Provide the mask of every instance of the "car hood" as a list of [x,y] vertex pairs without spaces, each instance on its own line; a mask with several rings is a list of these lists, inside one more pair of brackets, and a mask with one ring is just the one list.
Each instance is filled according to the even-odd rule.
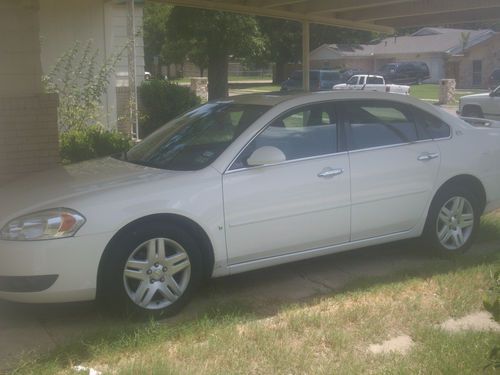
[[462,97],[461,100],[474,99],[487,98],[489,97],[489,93],[479,93],[481,94],[477,94],[467,95]]
[[172,176],[183,172],[166,171],[137,165],[110,158],[106,158],[65,166],[60,166],[51,170],[31,175],[24,179],[19,180],[0,188],[0,222],[25,214],[48,208],[57,208],[59,203],[78,196],[95,193],[99,191],[150,181],[154,179]]

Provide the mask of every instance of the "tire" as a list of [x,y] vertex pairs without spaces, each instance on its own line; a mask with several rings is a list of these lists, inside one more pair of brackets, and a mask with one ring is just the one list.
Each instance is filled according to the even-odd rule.
[[471,106],[466,106],[463,110],[462,116],[465,117],[479,118],[483,118],[484,116],[482,111],[479,107]]
[[467,251],[472,245],[477,235],[480,224],[480,218],[481,214],[479,201],[475,194],[465,187],[454,187],[450,186],[439,191],[432,203],[429,212],[423,236],[424,242],[433,253],[442,257],[452,257],[460,255]]
[[172,316],[179,312],[189,301],[201,282],[203,273],[202,256],[199,246],[195,239],[181,227],[175,225],[162,223],[144,223],[125,233],[111,244],[100,270],[99,299],[110,311],[132,317],[157,318]]

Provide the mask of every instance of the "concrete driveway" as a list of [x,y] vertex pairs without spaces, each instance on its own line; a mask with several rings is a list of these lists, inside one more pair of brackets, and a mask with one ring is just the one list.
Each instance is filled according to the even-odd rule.
[[[270,314],[282,305],[307,300],[318,295],[342,292],[349,284],[362,278],[371,278],[374,284],[382,281],[379,277],[393,276],[396,281],[399,275],[404,275],[404,270],[410,270],[428,263],[431,258],[426,254],[413,242],[403,242],[385,246],[373,247],[345,253],[332,255],[210,281],[182,314],[183,318],[197,315],[208,306],[233,300],[246,301],[257,309],[267,308]],[[110,319],[101,315],[93,303],[85,303],[58,305],[28,305],[0,302],[0,372],[8,368],[20,356],[52,349],[69,339],[73,339],[113,323]],[[491,253],[500,250],[500,242],[477,245],[471,252],[478,255]],[[453,262],[448,263],[453,268]]]

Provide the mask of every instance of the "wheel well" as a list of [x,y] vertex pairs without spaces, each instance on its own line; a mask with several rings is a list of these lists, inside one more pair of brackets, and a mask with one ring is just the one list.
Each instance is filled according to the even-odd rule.
[[462,112],[466,112],[468,110],[478,110],[479,113],[482,114],[482,109],[479,105],[473,104],[468,104],[463,107]]
[[204,278],[209,278],[213,270],[214,262],[214,250],[211,242],[205,231],[195,222],[183,216],[174,214],[154,214],[136,220],[126,225],[117,232],[109,242],[105,249],[100,261],[99,266],[97,280],[97,295],[99,296],[101,283],[102,267],[105,265],[107,257],[113,245],[120,237],[123,233],[132,231],[134,227],[152,222],[161,222],[166,224],[164,225],[174,224],[179,226],[194,236],[202,251]]
[[444,190],[450,186],[463,186],[469,188],[475,194],[479,201],[480,207],[480,212],[483,212],[486,206],[487,197],[486,196],[486,192],[483,185],[479,179],[471,175],[460,175],[452,178],[445,182],[440,188],[437,192],[435,196],[436,196],[443,190]]

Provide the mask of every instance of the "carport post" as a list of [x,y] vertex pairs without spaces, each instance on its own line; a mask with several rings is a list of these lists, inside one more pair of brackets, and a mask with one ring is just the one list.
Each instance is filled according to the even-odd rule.
[[128,48],[128,75],[129,97],[129,117],[132,137],[137,140],[139,139],[138,118],[137,88],[136,81],[136,65],[135,22],[135,0],[128,0],[127,5],[128,5],[127,26]]
[[303,81],[303,90],[307,92],[310,91],[310,81],[309,77],[310,65],[310,26],[309,21],[302,21],[302,34],[303,38],[302,45],[303,50],[302,51],[302,59]]

